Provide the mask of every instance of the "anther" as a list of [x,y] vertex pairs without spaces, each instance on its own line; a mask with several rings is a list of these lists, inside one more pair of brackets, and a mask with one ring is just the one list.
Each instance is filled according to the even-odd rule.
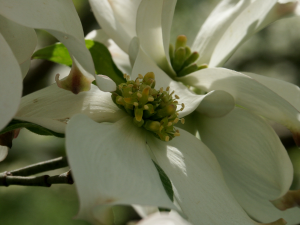
[[180,118],[175,118],[173,122],[174,124],[178,123],[179,119]]
[[127,92],[131,95],[133,94],[131,91]]
[[168,92],[170,88],[169,85],[166,89],[167,93]]
[[168,127],[173,125],[173,123],[172,122],[168,122],[167,127],[168,125]]
[[138,98],[141,98],[142,96],[142,94],[138,92],[137,95]]
[[139,74],[138,73],[138,78],[141,79],[143,79],[143,75]]
[[185,119],[183,118],[181,118],[181,123],[184,124],[185,123]]
[[127,74],[123,74],[123,78],[126,79],[127,78]]
[[163,88],[161,86],[160,91],[160,93],[163,93]]
[[149,98],[148,96],[148,101],[151,101],[149,102],[154,101],[154,99],[151,95]]
[[130,80],[130,76],[128,75],[126,75],[126,80]]
[[180,111],[183,111],[185,107],[184,103],[181,104],[182,108],[181,107]]
[[138,102],[134,102],[133,105],[136,107],[138,107]]
[[128,87],[133,87],[133,84],[129,84],[129,85],[126,86]]
[[180,99],[179,96],[175,95],[176,100],[177,99]]
[[150,108],[146,105],[144,105],[144,109],[147,110]]
[[174,91],[173,91],[169,94],[172,95],[174,94]]
[[170,138],[168,137],[170,136],[166,136],[165,139],[166,142],[168,142]]
[[137,85],[140,85],[140,81],[138,79],[135,81]]
[[181,133],[178,132],[174,133],[174,136],[180,136],[180,134]]

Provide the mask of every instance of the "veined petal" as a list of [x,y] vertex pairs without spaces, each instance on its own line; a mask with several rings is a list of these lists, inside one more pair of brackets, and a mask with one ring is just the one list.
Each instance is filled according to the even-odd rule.
[[234,97],[237,104],[248,109],[252,112],[279,123],[285,126],[292,131],[295,136],[300,135],[300,115],[299,111],[284,99],[274,92],[250,77],[234,71],[222,68],[208,68],[195,72],[180,79],[178,79],[186,84],[208,91],[213,90],[223,90],[229,93]]
[[34,29],[23,26],[8,19],[0,15],[0,32],[3,36],[13,52],[20,66],[21,66],[21,64],[24,69],[22,72],[24,78],[29,68],[31,56],[33,53],[37,43],[37,38]]
[[85,70],[90,74],[91,80],[95,71],[92,58],[85,45],[82,27],[79,17],[71,0],[58,1],[40,0],[26,0],[22,1],[16,0],[2,0],[0,3],[0,14],[5,17],[17,23],[27,27],[38,29],[43,29],[50,33],[67,47],[70,54],[74,56]]
[[217,44],[220,40],[230,25],[239,14],[250,4],[251,4],[251,0],[222,0],[212,12],[206,20],[196,37],[192,46],[192,50],[199,52],[200,57],[197,61],[198,66],[205,63],[209,64],[212,55]]
[[219,163],[211,151],[198,139],[184,130],[180,129],[180,136],[173,139],[169,142],[164,142],[155,137],[151,134],[147,136],[147,142],[155,158],[154,160],[158,163],[170,179],[173,185],[175,197],[183,212],[187,217],[189,222],[193,224],[232,224],[236,225],[245,224],[257,224],[251,220],[235,200],[225,183]]
[[130,41],[136,34],[135,28],[136,26],[136,18],[138,6],[142,0],[100,0],[102,1],[94,0],[89,0],[91,6],[95,16],[97,20],[101,27],[109,37],[113,39],[116,44],[125,52],[128,53],[128,49]]
[[0,130],[6,126],[7,124],[13,117],[17,111],[20,101],[22,93],[22,76],[20,68],[17,60],[12,51],[10,47],[0,32],[0,50],[1,48],[0,55]]
[[[293,179],[293,167],[286,151],[277,135],[267,122],[262,118],[243,109],[235,108],[232,112],[221,118],[210,118],[199,115],[194,117],[197,124],[201,139],[216,156],[222,168],[226,182],[235,197],[241,206],[248,212],[248,208],[254,210],[251,205],[245,202],[246,196],[257,199],[274,200],[284,195],[289,189]],[[267,222],[270,221],[254,217],[260,221]],[[261,211],[261,207],[256,207],[256,211]]]
[[95,30],[89,33],[86,37],[86,39],[90,39],[96,41],[97,41],[105,45],[108,49],[112,56],[113,60],[117,66],[122,72],[127,74],[131,74],[131,65],[130,63],[128,54],[123,51],[113,40],[109,38],[107,34],[101,29],[97,30]]
[[140,44],[142,48],[160,68],[170,75],[176,75],[171,66],[170,60],[167,56],[169,51],[169,41],[171,24],[173,15],[175,10],[176,0],[143,0],[140,4],[137,14],[137,19],[136,28],[137,36],[140,40]]
[[240,13],[226,30],[219,42],[217,44],[211,57],[209,65],[211,67],[215,67],[223,65],[226,61],[239,46],[252,35],[260,30],[269,24],[283,17],[293,13],[297,6],[297,2],[290,2],[285,4],[277,3],[277,0],[265,0],[263,1],[252,1],[251,4]]
[[283,98],[296,108],[299,112],[300,110],[300,100],[299,102],[300,96],[300,88],[297,86],[291,83],[287,82],[277,79],[264,76],[252,73],[246,72],[242,72],[265,86]]
[[131,117],[126,117],[115,123],[96,123],[84,115],[76,115],[70,121],[67,127],[66,136],[66,145],[68,158],[77,189],[80,201],[80,210],[77,218],[84,219],[93,223],[102,222],[102,208],[123,204],[131,204],[150,205],[176,209],[168,197],[163,187],[156,169],[146,149],[145,130],[135,127]]
[[156,213],[146,218],[138,223],[136,224],[139,225],[191,225],[191,224],[178,215],[176,212],[172,211],[169,213]]
[[[185,86],[181,83],[173,80],[149,58],[149,56],[144,53],[143,49],[140,48],[132,72],[132,78],[133,80],[137,78],[139,74],[145,74],[148,72],[152,72],[155,74],[156,84],[156,88],[158,89],[162,87],[165,89],[166,87],[170,87],[170,92],[175,91],[175,94],[181,98],[178,100],[179,104],[184,104],[184,109],[179,112],[179,116],[183,117],[191,113],[196,109],[200,112],[207,115],[213,116],[222,116],[226,114],[232,110],[235,103],[233,97],[229,94],[224,91],[222,93],[219,91],[212,92],[206,95],[198,95],[194,94]],[[180,109],[181,105],[177,108]]]
[[94,85],[91,85],[91,90],[87,92],[82,92],[76,95],[57,87],[55,83],[53,85],[28,95],[22,98],[20,106],[15,118],[17,119],[35,123],[59,133],[65,133],[66,124],[73,115],[80,113],[87,115],[92,119],[98,122],[115,122],[127,114],[116,106],[111,99],[111,95],[112,94],[100,91],[98,87]]

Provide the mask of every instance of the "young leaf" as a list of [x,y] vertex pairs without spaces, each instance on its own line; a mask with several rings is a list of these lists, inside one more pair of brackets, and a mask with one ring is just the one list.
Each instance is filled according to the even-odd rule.
[[24,121],[14,120],[12,120],[4,129],[0,131],[0,135],[16,129],[23,128],[25,128],[29,130],[34,133],[41,135],[54,136],[62,138],[66,135],[63,134],[54,132],[39,125],[32,123]]
[[[123,74],[117,67],[113,61],[112,57],[109,51],[106,46],[101,43],[91,40],[85,40],[86,46],[89,50],[92,56],[95,67],[95,73],[105,75],[109,77],[117,84],[125,82],[125,79],[123,78]],[[70,56],[66,47],[61,43],[56,43],[56,44],[46,47],[37,51],[33,54],[32,59],[43,59],[69,66],[73,65],[72,64],[72,60]]]

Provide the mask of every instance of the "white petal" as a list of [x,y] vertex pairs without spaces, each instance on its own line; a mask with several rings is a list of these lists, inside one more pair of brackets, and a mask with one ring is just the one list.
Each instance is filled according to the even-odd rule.
[[156,159],[157,162],[170,179],[174,186],[175,197],[184,213],[192,224],[232,224],[236,225],[257,224],[250,219],[235,200],[225,183],[220,166],[212,152],[198,139],[184,130],[180,129],[180,136],[175,138],[169,142],[164,142],[156,138],[152,135],[147,135],[147,142]]
[[108,77],[104,75],[97,75],[96,77],[97,85],[101,91],[108,92],[112,92],[116,90],[116,84],[113,80]]
[[[289,189],[293,179],[293,167],[286,151],[277,135],[267,122],[260,117],[243,109],[237,108],[222,118],[210,118],[202,116],[194,117],[197,121],[198,129],[200,133],[201,140],[208,146],[218,159],[223,170],[225,179],[230,189],[237,200],[244,209],[249,212],[248,208],[252,206],[245,202],[245,195],[257,199],[274,200],[284,195]],[[261,211],[261,208],[256,207],[256,211]],[[265,223],[269,220],[261,220]],[[255,218],[260,221],[262,218]]]
[[286,82],[278,79],[268,77],[259,75],[252,73],[247,72],[243,73],[251,77],[255,80],[262,84],[283,98],[291,104],[299,111],[300,111],[300,100],[299,102],[300,96],[300,88],[297,86],[291,83]]
[[10,47],[0,32],[0,50],[1,48],[0,55],[0,130],[6,126],[9,121],[10,121],[17,111],[22,93],[22,76],[20,68],[18,62],[15,57]]
[[[156,169],[146,149],[145,130],[134,126],[131,117],[124,118],[115,123],[96,123],[84,115],[76,115],[70,121],[67,127],[66,136],[66,145],[68,158],[77,189],[80,201],[80,209],[78,217],[90,221],[97,218],[101,223],[101,208],[114,205],[127,204],[151,205],[175,209],[175,207],[168,197],[163,187]],[[93,210],[96,210],[99,214],[93,216]]]
[[16,115],[16,119],[32,122],[43,126],[56,132],[63,133],[65,132],[66,123],[74,114],[81,113],[86,115],[98,122],[104,122],[102,121],[112,122],[116,121],[127,114],[118,108],[111,100],[111,95],[112,94],[100,91],[98,87],[94,85],[91,85],[91,90],[86,92],[82,92],[77,95],[57,87],[58,85],[54,84],[46,88],[23,97],[20,106],[18,113]]
[[[179,96],[180,98],[178,102],[185,105],[184,110],[179,112],[179,116],[183,117],[193,112],[197,108],[201,113],[208,114],[213,117],[216,116],[221,116],[226,114],[232,110],[235,104],[234,100],[231,95],[225,92],[213,92],[206,95],[198,95],[194,94],[185,86],[181,83],[174,81],[151,60],[144,52],[140,47],[132,72],[132,76],[131,79],[135,80],[139,73],[140,74],[144,75],[148,72],[152,72],[155,74],[156,84],[156,89],[160,89],[162,87],[164,90],[168,87],[170,87],[170,92],[175,91],[175,94]],[[220,102],[219,103],[216,108],[216,102]],[[181,107],[179,104],[178,111]]]
[[237,16],[250,4],[251,0],[241,0],[243,1],[235,0],[222,0],[217,6],[209,16],[205,22],[202,26],[199,32],[196,37],[192,46],[192,50],[199,52],[200,58],[196,61],[199,65],[204,63],[208,64],[210,61],[212,55],[217,44],[220,40],[227,29]]
[[8,19],[0,15],[0,32],[3,36],[13,52],[18,62],[24,69],[22,72],[23,76],[24,77],[29,69],[31,57],[35,49],[37,42],[37,38],[34,29],[23,26]]
[[159,212],[158,207],[149,206],[133,205],[133,207],[137,213],[138,213],[141,218],[145,218],[150,215],[154,213]]
[[91,7],[97,20],[101,27],[109,37],[113,39],[116,44],[127,54],[130,41],[136,34],[135,29],[137,9],[139,4],[141,0],[104,0],[100,1],[96,0],[90,0]]
[[165,35],[170,32],[171,23],[173,14],[175,9],[176,0],[143,0],[138,8],[137,17],[136,31],[142,48],[160,68],[170,75],[176,75],[172,68],[169,60],[167,60],[167,56],[169,53],[169,45],[165,46],[163,45],[169,43],[169,35]]
[[207,91],[214,90],[223,90],[229,93],[234,97],[237,104],[248,109],[257,114],[279,123],[285,126],[289,129],[296,135],[300,135],[300,114],[298,110],[294,108],[291,104],[274,92],[250,77],[234,71],[222,68],[210,68],[201,70],[181,78],[180,81],[185,83]]
[[288,209],[284,211],[281,211],[275,207],[274,206],[270,201],[264,199],[249,195],[243,195],[239,197],[239,200],[244,202],[244,205],[247,209],[247,213],[252,217],[258,220],[263,221],[273,221],[279,219],[277,218],[282,218],[286,220],[288,222],[287,225],[295,225],[300,223],[300,220],[299,207],[296,207]]
[[86,37],[86,39],[90,39],[101,43],[105,45],[108,49],[112,56],[114,62],[117,66],[122,72],[127,74],[131,74],[131,65],[130,63],[128,54],[123,51],[113,40],[108,37],[104,30],[100,29],[99,30],[95,30],[89,33]]
[[9,148],[5,146],[1,146],[0,144],[0,163],[2,161],[7,157]]
[[214,51],[209,64],[210,67],[214,67],[223,65],[224,63],[239,46],[251,36],[269,24],[291,13],[296,9],[297,3],[293,3],[281,4],[274,0],[266,0],[262,1],[254,1],[238,16],[235,19],[223,35],[221,39],[217,44]]
[[44,29],[55,37],[67,47],[70,54],[74,56],[86,71],[91,74],[94,74],[94,67],[92,58],[85,45],[83,32],[81,23],[75,8],[71,0],[57,1],[35,0],[26,0],[22,1],[16,0],[2,0],[0,3],[0,14],[5,17],[21,25],[37,29]]
[[176,212],[173,211],[169,213],[156,213],[143,220],[136,224],[139,225],[191,225],[191,224],[178,215]]

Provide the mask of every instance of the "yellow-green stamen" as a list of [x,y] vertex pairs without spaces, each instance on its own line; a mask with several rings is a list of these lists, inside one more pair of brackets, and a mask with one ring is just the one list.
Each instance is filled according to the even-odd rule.
[[168,86],[165,91],[161,88],[158,90],[154,89],[155,85],[155,74],[149,71],[145,76],[139,75],[135,81],[131,80],[125,73],[124,77],[127,81],[118,85],[118,89],[112,93],[112,99],[116,105],[124,110],[133,117],[133,122],[136,126],[145,128],[155,134],[155,136],[164,141],[170,141],[176,136],[180,136],[179,131],[175,129],[174,125],[179,121],[183,122],[184,120],[178,118],[178,112],[183,109],[184,104],[180,110],[177,110],[178,101],[175,101],[180,98],[177,95],[173,98],[174,91],[170,93],[170,89]]

